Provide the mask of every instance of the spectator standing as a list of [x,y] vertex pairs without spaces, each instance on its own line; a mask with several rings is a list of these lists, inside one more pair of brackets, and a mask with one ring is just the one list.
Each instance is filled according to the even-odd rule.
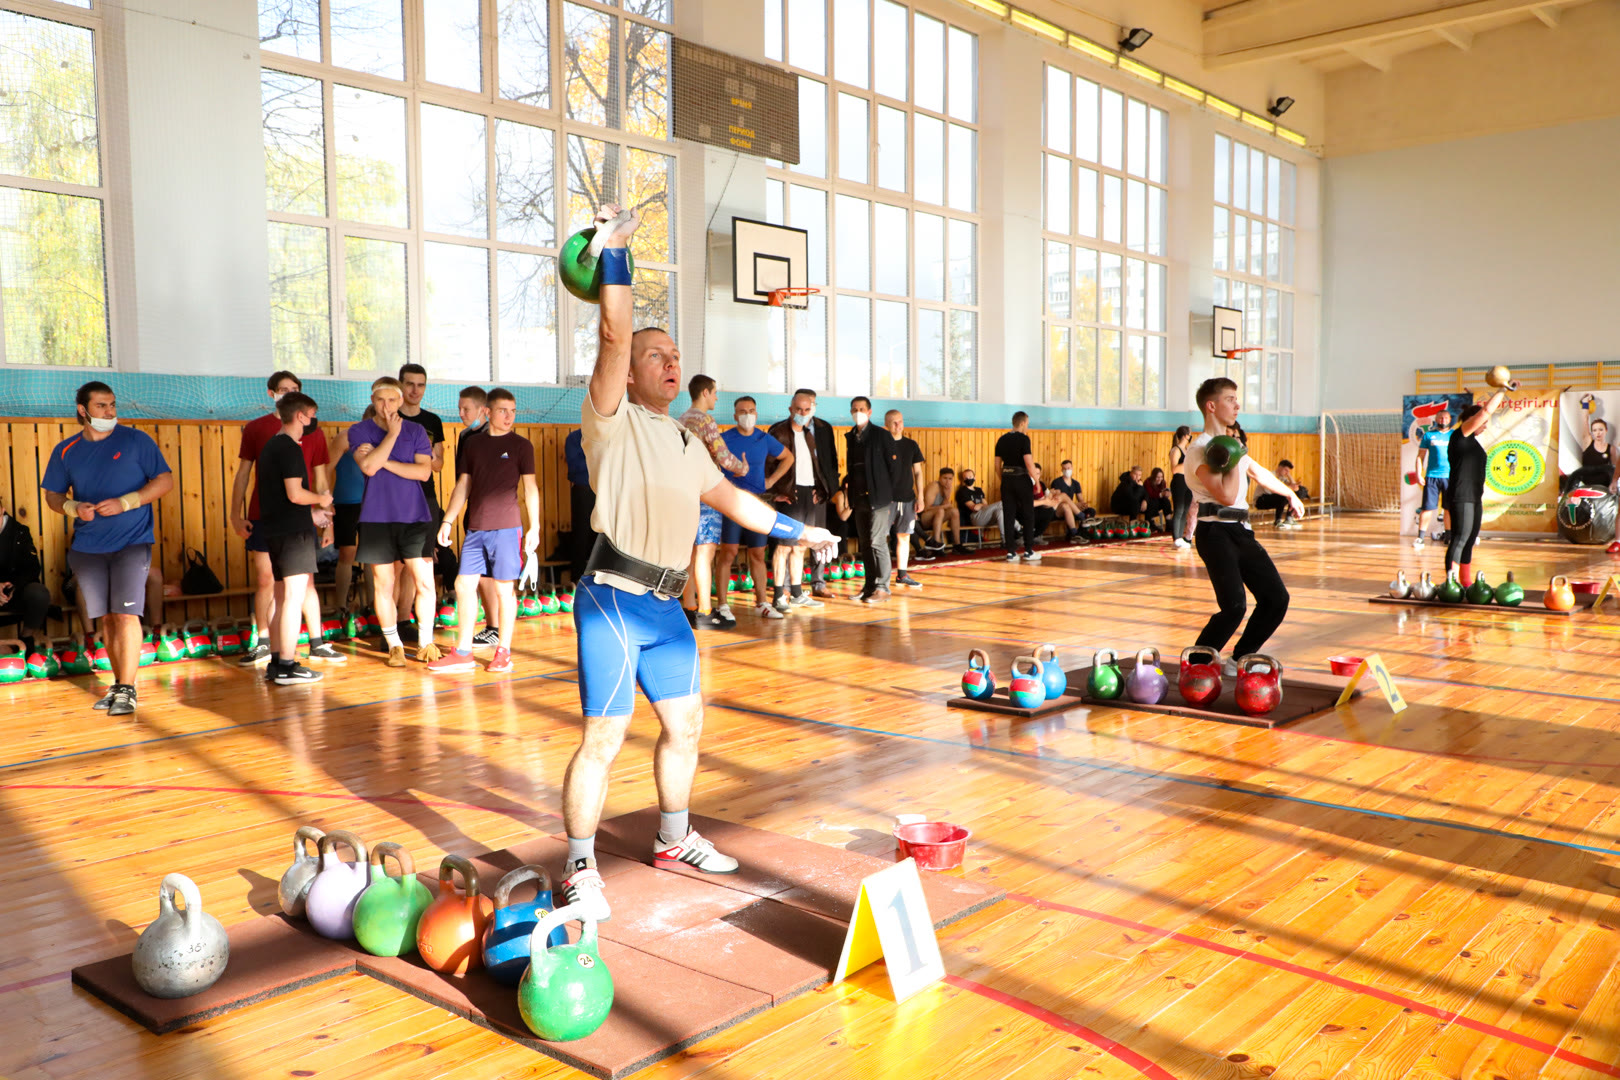
[[857,396],[850,401],[852,426],[845,435],[847,476],[846,487],[865,574],[860,600],[868,605],[889,599],[890,564],[888,538],[893,511],[892,466],[896,451],[887,429],[870,423],[872,406],[869,397]]
[[[711,614],[711,585],[715,555],[721,540],[721,514],[705,503],[700,503],[697,529],[688,581],[682,598],[688,621],[695,629],[730,629],[737,623],[730,610],[723,579],[718,586],[719,603]],[[717,383],[708,375],[696,375],[689,381],[688,390],[693,405],[678,419],[680,423],[706,447],[715,466],[734,477],[744,475],[748,469],[748,464],[731,453],[711,413],[717,403]]]
[[[316,425],[317,403],[299,391],[282,394],[275,409],[282,428],[264,444],[255,465],[260,518],[256,521],[274,582],[273,618],[269,629],[270,656],[265,678],[278,686],[317,682],[324,676],[298,663],[298,629],[304,609],[304,597],[312,588],[319,547],[318,529],[329,527],[333,497],[328,493],[317,493],[308,488],[309,468],[302,444],[307,429]],[[312,648],[319,645],[319,623],[311,628]]]
[[[1035,499],[1034,494],[1035,468],[1028,431],[1028,414],[1019,410],[1012,416],[1012,430],[1002,435],[996,443],[995,454],[1000,475],[1002,501],[1023,536],[1024,562],[1036,562],[1041,559],[1034,546]],[[1018,557],[1017,545],[1010,531],[1003,528],[1007,561],[1016,561]]]
[[[454,466],[457,482],[462,475],[461,464],[463,452],[470,446],[476,446],[477,440],[490,432],[489,395],[481,386],[469,385],[461,390],[458,396],[458,413],[464,427],[455,449]],[[487,575],[480,575],[477,588],[478,596],[486,615],[486,625],[473,636],[472,643],[474,647],[496,647],[500,645],[499,612],[500,594],[495,581]],[[512,407],[515,425],[515,398]],[[460,604],[458,599],[458,621],[460,617]]]
[[[750,396],[742,396],[733,404],[736,427],[724,433],[723,438],[730,452],[747,465],[747,472],[731,480],[735,486],[762,499],[791,470],[794,460],[793,453],[767,432],[757,427],[757,402]],[[740,547],[746,550],[749,573],[753,576],[756,614],[765,619],[782,619],[784,614],[767,599],[768,593],[765,554],[767,536],[744,528],[734,520],[727,518],[722,522],[720,551],[721,567],[729,569]]]
[[904,433],[904,415],[899,409],[890,409],[885,416],[885,427],[895,444],[891,462],[891,492],[894,499],[893,517],[896,542],[896,584],[919,589],[922,583],[909,575],[908,568],[911,552],[912,537],[922,505],[923,467],[926,460],[918,444]]
[[[793,454],[792,468],[783,474],[772,490],[773,502],[781,512],[809,527],[828,527],[828,507],[838,487],[838,463],[831,439],[831,426],[814,418],[815,396],[812,391],[798,390],[790,403],[790,416],[769,428],[769,434]],[[812,593],[805,593],[803,583],[803,549],[796,545],[777,544],[773,564],[773,605],[779,611],[826,606],[814,593],[814,583],[823,572],[819,563],[812,558]],[[827,432],[827,446],[823,446],[816,425]],[[784,582],[789,592],[784,596]]]
[[1186,449],[1192,439],[1191,427],[1181,424],[1174,433],[1172,446],[1167,461],[1171,474],[1172,522],[1171,528],[1175,549],[1186,550],[1191,548],[1190,536],[1197,517],[1190,513],[1193,503],[1191,490],[1188,486],[1185,474]]
[[[438,527],[443,518],[443,509],[436,490],[436,478],[443,468],[445,439],[444,424],[439,415],[422,407],[428,380],[425,366],[408,362],[400,367],[398,378],[404,398],[398,414],[419,426],[427,433],[431,446],[431,471],[422,483],[430,515],[429,531],[424,543],[423,558],[428,560],[429,586],[430,596],[434,593],[432,574],[436,564]],[[410,578],[402,573],[398,605],[402,609],[409,608],[411,600]]]

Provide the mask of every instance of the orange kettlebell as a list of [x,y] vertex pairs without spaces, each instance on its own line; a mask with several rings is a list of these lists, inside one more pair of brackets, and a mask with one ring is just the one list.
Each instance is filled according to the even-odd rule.
[[1557,575],[1552,578],[1544,595],[1543,601],[1546,608],[1557,611],[1569,611],[1575,606],[1575,597],[1567,577],[1563,575]]
[[[417,945],[420,956],[429,967],[446,974],[460,975],[483,967],[482,939],[493,910],[492,900],[480,894],[476,871],[467,859],[448,854],[441,862],[439,877],[439,894],[421,915],[417,930]],[[457,889],[452,878],[460,873],[464,888]]]

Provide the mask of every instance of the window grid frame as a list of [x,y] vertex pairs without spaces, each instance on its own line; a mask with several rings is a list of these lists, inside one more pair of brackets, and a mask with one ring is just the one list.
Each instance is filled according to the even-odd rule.
[[[906,400],[945,401],[976,400],[981,380],[982,295],[980,252],[983,232],[981,147],[982,111],[979,88],[981,34],[955,21],[952,14],[909,0],[893,0],[907,12],[905,101],[876,90],[876,0],[868,0],[867,88],[836,78],[836,0],[826,0],[825,75],[792,65],[787,48],[778,47],[782,59],[770,61],[789,73],[825,88],[825,176],[818,177],[768,159],[766,179],[783,183],[782,224],[793,225],[790,189],[794,185],[821,190],[826,196],[826,283],[816,285],[825,301],[825,393],[877,395],[877,301],[904,302],[908,306],[906,387],[898,396]],[[868,290],[835,285],[837,261],[837,199],[842,194],[868,203]],[[837,382],[837,297],[860,297],[869,304],[867,344],[869,386],[843,389]],[[876,291],[878,253],[873,242],[877,203],[904,210],[907,224],[906,295]],[[941,70],[943,112],[916,105],[915,19],[920,14],[944,25]],[[866,182],[849,181],[839,176],[839,94],[844,93],[867,101]],[[929,203],[916,197],[916,115],[943,123],[946,154],[941,161],[942,204]],[[921,212],[943,220],[943,298],[938,301],[917,296],[916,217]],[[878,185],[878,107],[894,108],[906,114],[905,190],[899,191]],[[951,29],[970,34],[974,42],[974,121],[965,121],[950,114],[949,42]],[[971,129],[975,140],[972,181],[975,210],[968,212],[950,207],[949,142],[951,125]],[[943,395],[918,393],[920,311],[933,309],[943,313],[942,364]],[[974,226],[972,304],[950,301],[951,220],[967,221]],[[971,388],[966,399],[950,396],[954,311],[973,313]],[[799,376],[791,344],[784,355],[786,386],[809,385]],[[787,5],[793,0],[765,0],[779,7],[784,47],[789,33]]]
[[[481,92],[427,81],[423,0],[401,0],[403,71],[401,80],[337,66],[332,60],[331,0],[320,0],[320,62],[262,49],[259,68],[316,81],[321,85],[325,214],[320,216],[266,210],[267,222],[323,228],[326,233],[330,370],[310,376],[362,380],[390,373],[384,369],[352,371],[348,366],[345,237],[405,244],[406,362],[423,363],[425,304],[425,244],[442,242],[486,252],[489,335],[489,382],[493,385],[569,386],[590,373],[573,370],[576,303],[558,280],[555,284],[556,381],[539,383],[503,377],[500,366],[499,254],[504,251],[556,259],[573,226],[565,220],[568,203],[568,139],[571,134],[669,158],[666,188],[673,262],[639,260],[636,268],[673,274],[668,303],[671,320],[679,318],[681,273],[676,186],[682,156],[672,133],[672,94],[666,97],[666,140],[567,118],[565,97],[566,75],[561,47],[562,10],[565,2],[617,18],[617,41],[622,47],[630,20],[668,35],[673,49],[674,27],[595,0],[547,0],[548,107],[502,98],[500,90],[498,23],[499,0],[480,0]],[[362,223],[337,215],[337,158],[334,92],[338,85],[403,99],[405,106],[405,139],[407,227]],[[485,120],[485,237],[427,231],[423,223],[421,117],[424,104],[475,115]],[[502,120],[551,131],[553,244],[533,245],[498,239],[495,123]],[[623,108],[626,72],[621,49],[616,91]]]
[[[1116,83],[1073,71],[1049,60],[1043,64],[1040,137],[1038,149],[1042,190],[1040,272],[1042,306],[1041,373],[1043,402],[1057,407],[1150,410],[1165,409],[1169,360],[1169,303],[1172,186],[1169,147],[1172,112],[1121,81]],[[1075,79],[1081,79],[1120,96],[1120,167],[1104,165],[1100,112],[1096,161],[1080,156],[1074,133],[1077,120]],[[1159,255],[1142,250],[1129,247],[1128,191],[1131,181],[1160,190],[1163,210]],[[1127,321],[1130,259],[1161,267],[1160,304],[1164,317],[1162,329],[1131,327]],[[1161,115],[1161,181],[1129,173],[1130,107],[1132,101],[1147,108],[1148,140],[1152,140],[1152,113]],[[1097,318],[1088,319],[1075,316],[1076,249],[1095,251],[1099,256],[1097,272]],[[1046,127],[1051,113],[1048,98],[1053,70],[1068,76],[1069,150],[1053,150]],[[1048,157],[1064,160],[1068,168],[1068,233],[1048,228]],[[1061,316],[1051,311],[1048,254],[1053,243],[1068,247],[1069,315]],[[1101,334],[1108,331],[1118,332],[1119,399],[1112,403],[1099,402],[1102,374]],[[1100,255],[1120,257],[1118,323],[1101,322],[1102,271]],[[1087,236],[1077,231],[1079,186],[1075,181],[1078,167],[1095,172],[1096,236]],[[1090,332],[1096,344],[1093,355],[1095,366],[1090,402],[1081,401],[1075,342],[1080,331]],[[1107,176],[1119,180],[1121,195],[1120,241],[1104,240],[1103,189]],[[1145,338],[1143,404],[1129,404],[1129,340],[1133,335]],[[1059,330],[1066,334],[1068,396],[1055,399],[1052,392],[1052,341]],[[1153,338],[1159,339],[1158,402],[1146,402],[1146,366]],[[1144,282],[1144,306],[1149,286]],[[1152,313],[1144,310],[1144,324]],[[1146,151],[1151,161],[1151,144]]]
[[[1216,198],[1215,190],[1211,191],[1211,243],[1215,238],[1215,215],[1223,210],[1227,214],[1226,267],[1212,270],[1212,277],[1221,284],[1223,294],[1216,302],[1232,308],[1233,284],[1242,284],[1246,290],[1259,286],[1262,291],[1258,319],[1260,330],[1258,341],[1243,343],[1262,346],[1257,353],[1246,353],[1228,362],[1217,356],[1214,374],[1234,379],[1242,409],[1260,415],[1286,415],[1292,412],[1293,376],[1298,334],[1298,234],[1299,165],[1282,154],[1243,141],[1246,135],[1217,130],[1212,145],[1212,161],[1220,161],[1215,149],[1223,138],[1227,144],[1225,201]],[[1268,204],[1258,213],[1253,207],[1239,208],[1236,204],[1236,152],[1239,147],[1250,155],[1258,151],[1266,163],[1266,178],[1260,188],[1269,204],[1269,179],[1274,162],[1293,171],[1292,216],[1271,217]],[[1250,221],[1277,226],[1279,233],[1279,274],[1275,278],[1247,269],[1236,270],[1236,231],[1231,223],[1238,214]],[[1264,297],[1267,290],[1278,292],[1278,344],[1264,344],[1267,318]],[[1281,230],[1286,230],[1294,236],[1293,270],[1285,284],[1281,271],[1282,253]],[[1249,357],[1259,357],[1259,401],[1249,402],[1246,376]],[[1291,297],[1288,318],[1290,345],[1283,345],[1283,293]],[[1276,403],[1276,409],[1264,408],[1268,387]],[[1279,212],[1283,209],[1290,195],[1280,187]],[[1261,243],[1261,260],[1270,257],[1268,243]],[[1253,244],[1250,240],[1248,264],[1252,262]],[[1247,305],[1243,305],[1244,321],[1247,326]]]
[[102,10],[105,0],[93,0],[89,7],[49,0],[0,0],[0,11],[84,29],[91,33],[95,85],[96,129],[99,183],[93,186],[0,172],[0,188],[93,199],[99,203],[103,308],[107,345],[106,364],[94,365],[13,362],[6,350],[4,306],[0,303],[0,371],[121,371],[120,322],[122,312],[117,300],[115,260],[111,257],[110,240],[115,228],[112,209],[115,198],[112,170],[112,142],[105,120],[107,96],[109,26]]

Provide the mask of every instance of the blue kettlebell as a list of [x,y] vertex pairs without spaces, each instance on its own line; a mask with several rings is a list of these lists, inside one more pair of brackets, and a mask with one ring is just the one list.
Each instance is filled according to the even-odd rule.
[[1047,700],[1055,700],[1068,692],[1066,674],[1057,662],[1055,646],[1051,644],[1042,644],[1034,649],[1033,654],[1035,659],[1042,664],[1041,673]]
[[972,649],[968,658],[968,668],[963,674],[961,683],[964,696],[973,700],[987,700],[993,695],[995,688],[995,680],[989,665],[989,658],[983,650]]
[[[541,919],[550,914],[553,906],[552,882],[546,869],[525,864],[503,875],[494,893],[492,918],[484,933],[483,947],[486,970],[496,980],[506,985],[517,986],[529,965],[531,957],[531,935]],[[510,896],[517,886],[532,881],[539,883],[534,900],[522,903],[510,903]],[[566,929],[559,923],[547,937],[547,945],[567,945]]]
[[1032,656],[1020,656],[1013,661],[1008,691],[1010,703],[1019,708],[1030,709],[1038,708],[1046,701],[1047,695],[1042,673],[1044,665]]

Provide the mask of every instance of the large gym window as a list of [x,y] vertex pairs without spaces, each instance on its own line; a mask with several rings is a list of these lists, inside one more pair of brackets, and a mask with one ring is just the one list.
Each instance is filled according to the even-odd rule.
[[1125,94],[1050,65],[1045,70],[1044,148],[1041,160],[1044,183],[1045,381],[1047,402],[1086,406],[1163,408],[1166,353],[1166,227],[1167,207],[1166,112]]
[[1216,356],[1216,372],[1237,381],[1243,408],[1257,413],[1291,412],[1294,344],[1297,166],[1259,149],[1216,134],[1214,154],[1214,210],[1213,233],[1214,303],[1244,311],[1243,345],[1263,347],[1260,351],[1243,353],[1230,362]]
[[101,138],[97,78],[100,19],[86,0],[30,4],[30,13],[0,9],[0,143],[0,357],[7,366],[111,367],[105,224],[108,190]]
[[800,163],[770,162],[767,185],[767,220],[810,231],[810,284],[823,290],[805,310],[773,312],[768,390],[803,386],[845,395],[972,400],[977,394],[978,298],[978,195],[977,36],[931,14],[891,0],[765,0],[765,54],[800,75]]
[[304,373],[372,377],[416,360],[442,379],[547,384],[590,370],[596,354],[597,308],[559,293],[555,262],[560,244],[604,202],[615,200],[639,211],[644,221],[634,242],[636,323],[674,328],[679,261],[670,209],[677,151],[669,141],[670,0],[419,0],[259,0],[274,354],[276,366]]

